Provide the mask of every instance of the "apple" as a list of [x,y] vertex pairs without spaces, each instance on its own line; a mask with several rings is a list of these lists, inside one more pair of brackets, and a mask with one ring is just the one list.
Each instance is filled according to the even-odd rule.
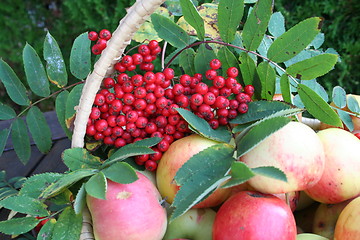
[[[353,132],[358,131],[360,131],[360,117],[358,116],[350,115],[352,121],[354,126],[354,128]],[[347,94],[346,96],[347,100],[351,97],[355,98],[355,99],[360,105],[360,95],[351,94]],[[322,124],[321,122],[320,127],[321,130],[329,128],[333,128],[333,126],[323,123]],[[347,112],[352,113],[347,106],[343,108],[342,109],[342,110]],[[332,106],[335,107],[335,105],[333,102],[329,104]],[[346,130],[348,130],[345,125],[344,128]]]
[[335,204],[325,204],[323,203],[319,205],[315,213],[313,223],[313,228],[312,232],[319,235],[326,237],[330,239],[333,239],[336,222],[341,212],[351,200],[348,200],[343,202]]
[[329,240],[328,238],[315,234],[311,233],[302,233],[297,235],[296,240]]
[[288,193],[272,194],[275,195],[277,197],[278,197],[283,200],[286,204],[288,204],[291,210],[294,211],[295,211],[296,208],[298,203],[300,192],[298,191],[293,191]]
[[286,174],[288,181],[286,182],[259,175],[253,177],[248,182],[253,188],[260,192],[276,194],[304,190],[314,185],[319,181],[324,170],[325,162],[325,156],[321,141],[313,129],[302,123],[298,122],[290,122],[279,130],[272,134],[247,153],[240,157],[240,161],[246,163],[250,168],[254,168],[264,166],[273,166],[279,168]]
[[315,200],[324,203],[330,203],[335,204],[355,197],[360,195],[360,156],[358,151],[360,148],[360,143],[359,139],[349,132],[345,130],[337,128],[331,128],[322,130],[317,133],[323,145],[325,153],[325,170],[319,181],[313,186],[305,190],[308,195]]
[[[194,134],[180,139],[172,143],[167,151],[163,155],[161,159],[157,168],[156,175],[157,186],[162,197],[166,199],[167,202],[171,204],[174,200],[176,194],[180,187],[174,180],[174,178],[179,168],[186,162],[194,155],[207,148],[218,143],[218,142],[205,138],[199,135]],[[193,207],[203,208],[204,207],[212,207],[216,206],[220,204],[227,199],[231,192],[231,188],[218,188],[207,198]]]
[[208,240],[212,238],[212,231],[213,223],[215,218],[216,212],[210,208],[200,208],[196,209],[190,209],[184,214],[177,218],[173,221],[169,223],[163,240],[177,239],[182,238],[180,239],[203,240]]
[[305,191],[300,191],[298,202],[297,207],[296,205],[296,210],[299,210],[297,211],[304,209],[308,207],[315,202],[312,198],[307,195]]
[[360,197],[358,197],[353,200],[344,208],[339,217],[336,224],[335,229],[334,236],[334,240],[351,240],[360,239]]
[[167,225],[167,215],[165,210],[160,203],[161,197],[158,191],[152,182],[145,176],[138,172],[138,178],[135,182],[128,184],[122,184],[107,180],[107,185],[106,200],[100,199],[87,195],[87,204],[91,214],[93,222],[93,228],[95,239],[100,240],[140,240],[144,239],[149,240],[161,240],[165,233]]
[[236,240],[240,239],[253,240],[257,239],[278,240],[295,240],[296,238],[297,230],[295,220],[291,210],[285,202],[274,195],[251,191],[242,191],[232,196],[221,205],[216,215],[213,227],[213,240]]

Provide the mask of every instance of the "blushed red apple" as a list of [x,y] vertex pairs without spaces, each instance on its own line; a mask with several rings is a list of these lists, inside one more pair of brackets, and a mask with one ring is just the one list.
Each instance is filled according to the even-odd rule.
[[216,215],[213,230],[213,240],[236,240],[240,239],[253,240],[263,239],[270,240],[295,240],[297,232],[295,220],[291,210],[287,204],[282,200],[270,194],[265,194],[252,191],[244,191],[236,194],[231,197],[222,204]]
[[322,130],[317,133],[323,145],[325,153],[325,170],[319,181],[313,186],[305,190],[308,195],[315,200],[323,203],[334,204],[353,198],[360,195],[360,154],[359,156],[360,143],[359,139],[349,132],[345,130],[337,128],[331,128]]
[[91,214],[93,222],[93,227],[95,239],[100,240],[161,240],[165,233],[167,224],[167,215],[165,210],[160,203],[161,197],[154,184],[146,177],[142,173],[137,173],[139,178],[135,182],[128,184],[121,184],[108,180],[107,185],[106,200],[100,199],[87,195],[87,204]]
[[[157,186],[163,198],[165,198],[167,202],[171,204],[174,200],[176,194],[179,189],[179,187],[174,180],[175,175],[182,165],[189,160],[192,156],[209,147],[218,143],[218,142],[205,138],[199,135],[194,134],[180,139],[172,143],[167,151],[163,155],[161,159],[157,168],[156,174]],[[211,195],[201,202],[194,206],[200,208],[217,206],[227,199],[231,192],[231,188],[217,188]]]
[[360,197],[357,197],[348,204],[343,210],[340,214],[335,227],[334,238],[334,240],[351,240],[360,239]]
[[240,161],[244,162],[251,168],[266,166],[273,166],[279,168],[286,174],[288,181],[286,182],[263,176],[257,175],[247,182],[255,189],[260,192],[273,194],[304,190],[314,185],[319,181],[324,170],[325,162],[325,156],[321,141],[313,129],[302,123],[298,122],[291,122],[268,137],[247,153],[240,157]]

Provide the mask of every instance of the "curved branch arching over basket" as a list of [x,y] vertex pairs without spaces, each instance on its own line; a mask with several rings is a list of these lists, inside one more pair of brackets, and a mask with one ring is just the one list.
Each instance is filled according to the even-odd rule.
[[[120,60],[125,49],[130,42],[134,34],[145,20],[166,0],[137,0],[135,4],[129,9],[127,14],[120,22],[118,27],[113,33],[112,38],[110,39],[106,48],[103,52],[98,61],[95,63],[93,72],[88,76],[85,82],[79,104],[76,111],[77,111],[74,124],[74,129],[72,139],[72,147],[83,147],[86,130],[87,121],[90,114],[91,110],[96,94],[99,89],[104,77],[111,75],[114,71],[113,65]],[[86,206],[83,212],[83,225],[80,237],[80,240],[93,240],[94,238],[90,213]]]
[[86,126],[96,94],[100,87],[102,81],[104,77],[111,75],[114,71],[113,65],[118,61],[119,61],[126,47],[130,42],[134,34],[145,20],[166,0],[137,0],[135,4],[129,9],[127,14],[120,22],[118,27],[114,32],[105,49],[97,62],[95,63],[93,72],[88,76],[85,82],[79,104],[76,111],[77,111],[74,123],[74,129],[72,139],[72,147],[84,147],[84,139],[86,131]]

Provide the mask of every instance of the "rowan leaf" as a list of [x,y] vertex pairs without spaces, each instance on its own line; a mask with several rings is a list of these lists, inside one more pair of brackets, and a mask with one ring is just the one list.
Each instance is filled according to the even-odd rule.
[[88,33],[86,32],[81,34],[75,39],[71,49],[70,58],[70,71],[73,76],[81,80],[85,79],[87,77],[91,70],[91,53],[90,48],[91,42],[88,38]]
[[251,12],[249,16],[244,25],[243,31],[242,33],[243,43],[246,49],[250,51],[254,51],[257,49],[261,42],[267,29],[268,25],[272,12],[273,8],[272,3],[273,5],[273,0],[258,0]]
[[261,166],[263,167],[252,168],[251,170],[258,175],[260,175],[272,178],[277,180],[281,180],[282,181],[287,182],[287,177],[285,173],[281,170],[278,168],[271,166]]
[[257,72],[260,80],[261,86],[261,98],[264,99],[268,100],[272,100],[273,96],[275,93],[276,75],[275,71],[270,65],[268,62],[262,62],[258,65],[257,70]]
[[298,84],[298,93],[307,111],[313,116],[319,120],[327,124],[339,127],[342,127],[342,123],[340,117],[336,113],[325,100],[309,87],[303,84]]
[[255,81],[259,78],[258,77],[256,69],[256,64],[254,60],[250,57],[248,53],[245,52],[241,52],[239,58],[240,63],[239,65],[241,72],[242,78],[245,85],[253,85]]
[[78,106],[80,99],[82,91],[84,84],[78,84],[80,85],[76,85],[70,92],[66,100],[65,112],[65,116],[66,126],[68,129],[72,129],[73,126],[72,125],[75,118],[76,111],[76,107]]
[[294,26],[277,38],[275,40],[269,49],[268,54],[268,58],[275,62],[284,62],[294,57],[309,45],[320,32],[321,26],[323,19],[316,17],[312,17],[314,18],[309,18],[299,23]]
[[254,176],[255,176],[255,174],[245,163],[237,161],[234,161],[231,166],[231,170],[230,173],[231,177],[222,187],[222,188],[226,188],[234,186],[241,184],[245,182]]
[[62,87],[66,86],[68,81],[68,77],[66,68],[64,60],[59,46],[57,42],[54,37],[49,33],[48,31],[44,41],[44,53],[43,51],[44,58],[47,63],[46,65],[46,69],[47,75],[50,81],[58,87]]
[[26,121],[30,132],[35,143],[40,152],[45,153],[49,152],[52,146],[52,137],[50,128],[46,120],[44,115],[37,106],[32,106],[29,110],[26,117]]
[[332,94],[332,98],[335,105],[340,108],[344,108],[346,105],[347,104],[346,99],[346,94],[345,90],[341,87],[339,86],[335,86],[333,89]]
[[29,86],[32,91],[37,95],[42,97],[46,97],[50,95],[50,88],[48,79],[43,65],[40,58],[33,47],[26,43],[26,44],[23,50],[23,59],[26,77]]
[[89,153],[87,149],[81,148],[70,148],[65,150],[62,154],[62,157],[63,161],[68,168],[73,171],[81,169],[99,169],[102,164],[100,158]]
[[182,13],[185,19],[196,31],[199,40],[203,40],[205,36],[205,32],[204,21],[203,19],[198,12],[191,0],[180,0],[181,10],[182,8]]
[[45,189],[63,176],[63,174],[58,173],[54,173],[46,172],[48,173],[43,173],[30,176],[32,177],[27,178],[19,192],[19,195],[27,196],[33,198],[38,198]]
[[6,128],[0,131],[0,156],[1,156],[5,148],[8,138],[10,134],[10,129]]
[[66,207],[64,211],[60,214],[58,220],[54,226],[52,239],[60,240],[79,239],[80,237],[82,225],[82,214],[76,214],[71,206],[67,207]]
[[0,120],[8,120],[16,117],[16,113],[14,109],[7,105],[0,102]]
[[[238,61],[234,54],[227,48],[229,47],[224,47],[220,48],[217,55],[218,55],[218,59],[221,61],[222,65],[222,69],[227,69],[231,67],[235,67],[238,65]],[[224,76],[226,75],[226,71],[223,71],[222,75]]]
[[351,112],[360,114],[360,108],[359,103],[356,98],[352,95],[348,95],[347,98],[347,105],[349,109]]
[[176,24],[170,19],[155,13],[151,15],[151,19],[152,23],[160,38],[161,38],[168,42],[173,46],[178,48],[182,48],[188,45],[190,41],[190,37],[188,35],[185,30],[184,30]]
[[25,165],[28,161],[30,158],[31,154],[30,139],[28,133],[27,127],[25,123],[21,118],[18,118],[13,121],[11,129],[11,135],[14,149],[21,162]]
[[43,217],[44,216],[48,216],[49,214],[47,210],[46,209],[47,207],[48,206],[38,200],[37,199],[26,196],[18,195],[14,195],[16,196],[11,196],[4,199],[0,201],[0,205],[10,210],[11,210],[25,214],[29,214],[30,215]]
[[270,19],[268,29],[271,35],[277,38],[278,37],[282,35],[286,31],[285,26],[285,19],[281,12],[276,12],[272,14]]
[[[203,43],[202,45],[200,45],[198,49],[194,59],[195,69],[196,73],[199,73],[204,75],[205,73],[209,68],[209,64],[212,59],[216,58],[216,55],[212,49],[208,49]],[[205,78],[204,81],[205,82],[206,82]]]
[[72,138],[72,132],[67,128],[66,121],[66,105],[69,94],[70,93],[66,90],[64,90],[56,97],[55,104],[55,109],[58,121],[60,125],[64,131],[67,137],[70,139]]
[[52,236],[55,224],[56,224],[56,220],[52,218],[44,224],[41,228],[39,234],[38,232],[37,240],[49,240],[53,239]]
[[338,56],[334,54],[326,53],[324,53],[296,63],[292,65],[289,66],[286,70],[287,73],[296,78],[302,80],[310,80],[324,75],[334,68],[334,67],[337,62]]
[[223,41],[228,43],[232,42],[235,38],[235,34],[243,16],[244,8],[244,1],[242,0],[223,0],[219,2],[218,9],[218,24],[220,35]]
[[123,184],[128,184],[133,182],[137,180],[138,179],[137,175],[135,171],[128,163],[122,162],[118,162],[113,164],[109,167],[102,170],[102,171],[106,177],[115,182]]
[[34,217],[20,217],[18,218],[13,218],[9,220],[4,221],[0,221],[0,232],[10,235],[16,235],[20,234],[25,233],[33,229],[41,220]]
[[280,79],[280,87],[282,96],[284,101],[290,103],[292,103],[292,100],[291,91],[289,77],[285,74],[283,74]]
[[273,133],[280,129],[290,122],[291,118],[281,116],[279,117],[275,117],[267,118],[259,122],[253,126],[247,131],[243,135],[239,135],[236,139],[237,151],[237,158],[242,156],[254,148]]
[[4,86],[11,100],[15,102],[16,104],[24,106],[28,106],[30,103],[30,101],[27,95],[25,86],[24,85],[17,76],[11,67],[2,59],[0,59],[0,79]]
[[85,189],[87,193],[88,194],[96,198],[101,199],[106,199],[107,183],[106,178],[103,172],[99,172],[94,175],[91,176],[89,180],[85,183]]
[[196,73],[195,70],[194,60],[195,56],[195,51],[191,48],[185,50],[180,54],[179,59],[179,65],[183,68],[184,72],[192,76]]

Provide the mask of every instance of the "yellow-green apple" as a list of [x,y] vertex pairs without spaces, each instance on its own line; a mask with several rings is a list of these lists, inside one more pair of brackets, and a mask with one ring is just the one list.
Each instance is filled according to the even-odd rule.
[[[350,116],[354,126],[354,128],[352,132],[360,131],[360,118],[359,116],[355,116],[353,112],[346,106],[347,107],[342,108],[342,110],[347,112],[352,113]],[[347,94],[346,96],[347,100],[351,97],[353,97],[360,105],[360,95],[351,94]],[[323,123],[320,124],[320,129],[323,130],[323,129],[332,128],[333,126]],[[335,105],[333,102],[329,104],[332,106],[335,107]],[[346,130],[348,130],[348,127],[347,129],[345,125],[344,128]]]
[[297,235],[296,240],[329,240],[328,238],[315,234],[311,233],[302,233]]
[[334,240],[351,240],[360,239],[360,197],[358,197],[353,200],[344,208],[339,217],[336,224],[334,235]]
[[212,238],[212,233],[213,223],[215,218],[216,212],[210,208],[200,208],[196,209],[190,209],[184,214],[177,218],[173,221],[169,223],[163,240],[177,239],[182,238],[180,239],[203,240],[208,240]]
[[323,203],[319,205],[314,215],[313,228],[312,232],[314,233],[330,239],[333,239],[336,222],[341,212],[351,200],[348,200],[343,202],[335,204],[325,204]]
[[305,191],[300,191],[300,193],[298,203],[296,209],[298,211],[304,209],[308,207],[315,202],[314,201],[311,197],[310,197],[307,195]]
[[[156,174],[157,186],[163,198],[165,198],[167,202],[171,204],[174,199],[176,194],[180,187],[175,183],[174,178],[179,168],[186,162],[194,155],[207,148],[218,143],[218,142],[205,138],[199,135],[194,134],[180,139],[172,143],[167,151],[163,155],[161,159],[157,168]],[[220,204],[227,199],[231,192],[231,188],[218,188],[207,198],[193,207],[203,208],[201,207],[212,207],[216,206]]]
[[216,214],[215,221],[213,227],[213,240],[236,240],[240,239],[253,240],[257,239],[278,240],[296,240],[296,225],[294,217],[290,208],[285,202],[274,195],[251,191],[243,191],[232,196],[223,203]]
[[107,185],[106,200],[97,198],[87,195],[87,204],[91,214],[93,222],[93,229],[96,240],[144,240],[161,240],[165,233],[167,225],[167,216],[166,211],[161,204],[161,196],[153,183],[141,173],[137,173],[138,178],[135,182],[128,184],[122,184],[107,180]]
[[328,129],[322,130],[317,133],[321,141],[324,148],[326,158],[325,163],[325,169],[321,178],[315,185],[305,190],[308,195],[315,200],[324,203],[330,203],[335,204],[355,197],[360,195],[360,157],[359,155],[360,143],[359,139],[349,132],[345,130],[337,128],[330,128]]
[[247,153],[240,157],[240,161],[244,162],[251,168],[266,166],[273,166],[279,168],[286,174],[288,181],[286,182],[263,176],[257,175],[248,181],[251,186],[258,191],[265,193],[271,193],[273,194],[304,190],[316,184],[319,180],[324,170],[325,162],[325,156],[321,141],[313,129],[302,123],[298,122],[290,122],[279,130],[272,134]]

